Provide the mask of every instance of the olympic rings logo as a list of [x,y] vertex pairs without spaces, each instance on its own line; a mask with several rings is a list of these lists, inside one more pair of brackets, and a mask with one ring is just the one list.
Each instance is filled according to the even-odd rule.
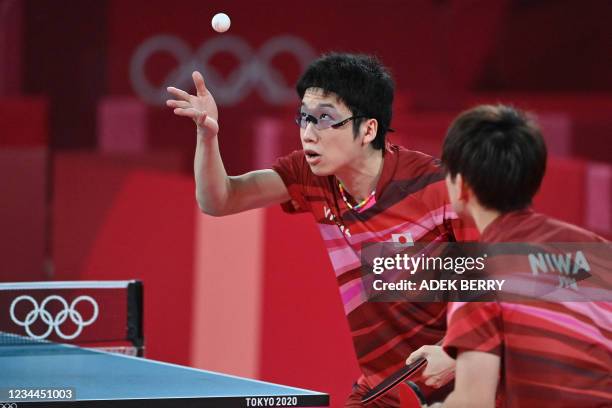
[[[191,88],[192,84],[191,74],[195,69],[203,72],[208,87],[212,92],[218,105],[233,105],[239,103],[254,87],[266,102],[273,104],[281,104],[295,100],[295,92],[292,85],[288,85],[280,72],[271,65],[272,59],[281,54],[289,54],[295,58],[303,71],[315,57],[314,49],[301,38],[287,35],[275,37],[268,40],[257,53],[240,37],[225,34],[221,36],[216,36],[204,43],[193,53],[187,44],[177,37],[168,35],[160,35],[149,38],[138,47],[133,56],[130,65],[130,78],[135,92],[146,102],[156,105],[163,105],[167,97],[166,87],[170,85],[185,89]],[[149,59],[156,53],[168,53],[178,61],[178,66],[167,75],[161,87],[154,86],[147,79],[145,67]],[[221,75],[210,63],[211,59],[220,52],[232,55],[239,61],[239,65],[225,80]]]
[[15,403],[0,403],[0,408],[17,408],[17,404]]
[[[97,302],[91,297],[83,295],[74,299],[70,305],[63,297],[56,295],[52,295],[45,298],[39,306],[37,302],[33,297],[27,295],[23,295],[14,299],[10,307],[10,316],[13,322],[18,325],[24,327],[28,336],[34,339],[41,340],[46,338],[54,331],[61,338],[65,340],[72,340],[79,336],[84,328],[94,323],[97,319],[99,310]],[[93,308],[93,314],[88,320],[84,320],[82,315],[75,309],[80,302],[87,302],[91,304]],[[15,315],[15,310],[18,304],[23,301],[31,303],[32,309],[26,314],[25,319],[21,320]],[[31,327],[39,318],[48,326],[46,331],[42,334],[38,335],[32,332]],[[69,318],[77,328],[73,334],[67,335],[61,329],[61,325]],[[54,301],[59,302],[63,308],[55,317],[46,309],[47,305]]]

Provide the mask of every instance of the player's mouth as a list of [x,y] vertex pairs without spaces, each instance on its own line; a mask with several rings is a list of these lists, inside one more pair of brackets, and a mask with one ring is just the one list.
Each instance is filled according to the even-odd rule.
[[307,162],[311,165],[315,165],[318,164],[321,159],[321,155],[313,150],[308,149],[304,151]]

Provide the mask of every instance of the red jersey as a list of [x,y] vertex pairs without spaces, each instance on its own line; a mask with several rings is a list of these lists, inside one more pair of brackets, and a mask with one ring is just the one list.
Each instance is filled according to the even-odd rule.
[[434,344],[443,337],[446,329],[446,303],[368,302],[366,289],[361,278],[361,245],[370,242],[424,242],[477,239],[477,231],[473,226],[465,228],[452,209],[448,201],[443,172],[438,161],[427,155],[390,144],[385,150],[382,172],[376,187],[375,202],[362,211],[354,211],[344,202],[335,176],[318,176],[312,173],[302,150],[278,159],[273,168],[281,177],[289,192],[292,200],[282,205],[286,212],[311,212],[317,223],[333,266],[351,333],[359,365],[363,374],[359,380],[360,392],[377,384],[405,364],[405,359],[414,351],[423,345]]
[[[502,406],[526,408],[547,406],[584,408],[612,407],[612,304],[608,302],[520,302],[454,303],[449,305],[447,334],[444,343],[444,348],[452,357],[463,351],[480,351],[494,354],[500,357],[502,365],[500,383]],[[575,226],[529,211],[518,211],[503,215],[494,220],[483,232],[481,241],[489,243],[510,242],[542,243],[547,242],[606,242],[603,238]]]

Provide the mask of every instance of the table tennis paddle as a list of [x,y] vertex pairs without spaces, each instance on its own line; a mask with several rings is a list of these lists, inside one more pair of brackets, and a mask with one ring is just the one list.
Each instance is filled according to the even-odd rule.
[[413,362],[403,367],[388,377],[375,387],[365,394],[361,400],[362,404],[367,404],[378,399],[404,381],[413,374],[425,364],[427,360],[424,358],[420,358]]

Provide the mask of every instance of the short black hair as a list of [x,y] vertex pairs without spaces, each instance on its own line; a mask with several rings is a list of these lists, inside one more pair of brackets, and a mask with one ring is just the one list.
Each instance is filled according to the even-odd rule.
[[[378,123],[377,134],[371,145],[376,149],[383,149],[385,145],[385,136],[389,128],[392,116],[392,106],[395,85],[390,73],[376,57],[368,55],[340,53],[330,53],[323,56],[311,63],[299,80],[296,86],[297,92],[301,100],[308,88],[320,88],[326,93],[334,93],[351,111],[354,116],[361,115],[367,118],[375,118]],[[364,119],[355,119],[353,123],[353,131],[356,136],[360,126]]]
[[482,205],[488,208],[504,212],[524,209],[530,205],[534,196],[539,188],[545,172],[547,156],[546,146],[538,126],[523,112],[510,106],[502,105],[481,105],[461,113],[452,123],[447,133],[443,146],[442,161],[451,177],[461,174]]

